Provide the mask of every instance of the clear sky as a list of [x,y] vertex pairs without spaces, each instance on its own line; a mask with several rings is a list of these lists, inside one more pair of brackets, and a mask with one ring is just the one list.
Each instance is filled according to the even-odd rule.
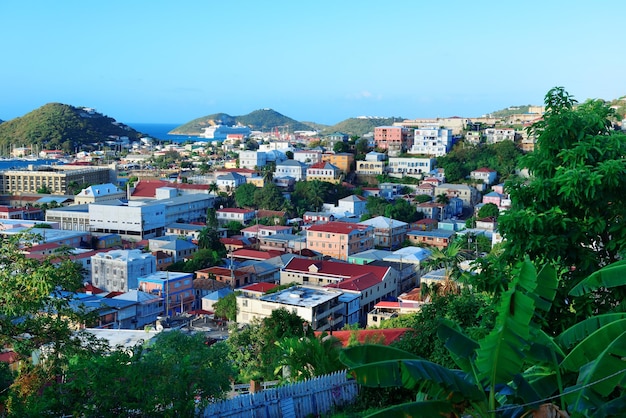
[[540,104],[550,87],[562,86],[580,102],[588,98],[614,99],[626,95],[624,39],[626,1],[532,0],[522,1],[458,0],[355,1],[343,0],[227,0],[105,0],[101,1],[47,0],[1,0],[0,13],[0,120],[21,116],[51,101],[93,108],[124,123],[183,123],[218,111],[239,116],[261,108],[270,108],[298,120],[331,124],[360,115],[414,118],[422,117],[477,116],[513,105]]

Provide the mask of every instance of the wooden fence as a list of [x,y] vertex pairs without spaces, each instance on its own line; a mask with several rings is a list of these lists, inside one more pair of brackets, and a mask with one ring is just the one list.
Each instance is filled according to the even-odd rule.
[[203,417],[230,418],[293,418],[306,417],[310,415],[316,416],[330,411],[333,407],[352,403],[358,393],[358,385],[353,379],[349,379],[345,371],[342,371],[301,382],[278,387],[255,393],[237,396],[231,399],[210,405],[204,410]]

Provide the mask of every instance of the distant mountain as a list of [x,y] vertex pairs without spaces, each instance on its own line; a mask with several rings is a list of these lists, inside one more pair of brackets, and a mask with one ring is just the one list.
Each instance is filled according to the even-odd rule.
[[58,103],[49,103],[25,115],[0,124],[0,149],[5,153],[12,146],[27,146],[36,145],[43,149],[62,149],[67,152],[71,152],[79,145],[87,145],[109,140],[113,137],[124,136],[134,139],[144,136],[135,130],[89,108],[75,107],[70,105]]
[[204,128],[220,124],[223,125],[244,125],[249,127],[253,130],[268,131],[278,128],[282,128],[286,129],[290,132],[301,130],[312,130],[312,127],[304,123],[297,121],[271,109],[261,109],[242,116],[233,116],[223,113],[218,113],[198,118],[179,126],[170,132],[170,134],[187,135],[199,135],[204,133]]
[[375,127],[382,126],[390,126],[395,122],[399,122],[406,119],[400,117],[380,118],[373,118],[350,118],[338,123],[338,124],[328,127],[321,132],[324,134],[328,134],[334,132],[342,132],[351,135],[362,136],[367,133],[373,132]]

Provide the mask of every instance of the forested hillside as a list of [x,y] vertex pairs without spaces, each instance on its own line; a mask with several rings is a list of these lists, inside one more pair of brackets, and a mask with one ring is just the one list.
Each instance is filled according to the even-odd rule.
[[67,152],[72,152],[77,146],[96,143],[107,140],[114,136],[126,136],[132,139],[141,137],[140,133],[125,125],[117,122],[112,118],[90,110],[59,103],[49,103],[25,115],[0,124],[0,148],[6,154],[11,146],[37,146],[42,149],[62,149]]

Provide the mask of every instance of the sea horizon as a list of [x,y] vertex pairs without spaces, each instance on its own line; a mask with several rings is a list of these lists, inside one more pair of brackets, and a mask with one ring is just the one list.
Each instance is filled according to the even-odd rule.
[[130,123],[125,124],[137,131],[147,135],[154,139],[165,141],[180,142],[204,140],[205,141],[208,139],[197,136],[185,135],[172,135],[168,133],[183,124],[181,123],[176,124],[168,123]]

